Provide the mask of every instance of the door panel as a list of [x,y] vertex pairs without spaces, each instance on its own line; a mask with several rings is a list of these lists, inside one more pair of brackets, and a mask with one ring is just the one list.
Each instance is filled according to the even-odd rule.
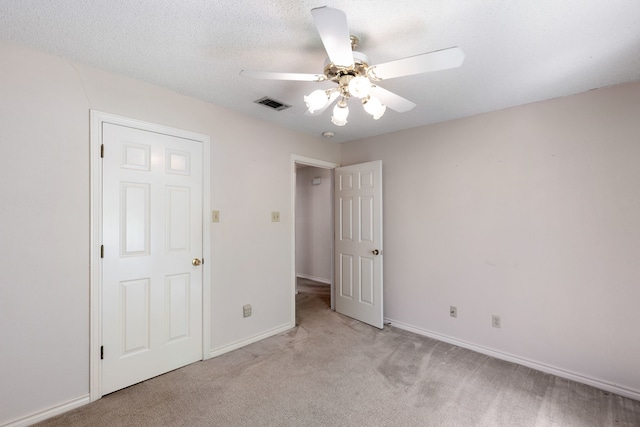
[[335,251],[336,257],[336,311],[379,328],[383,328],[382,231],[382,166],[380,160],[367,163],[337,168],[335,181],[336,233]]
[[202,359],[202,267],[192,265],[193,258],[202,258],[202,164],[191,159],[202,159],[203,145],[191,140],[118,125],[105,123],[103,127],[104,158],[103,163],[103,239],[104,249],[102,291],[102,333],[104,352],[102,363],[102,394],[106,394]]
[[166,223],[167,225],[166,234],[167,252],[184,251],[189,251],[190,210],[190,189],[187,187],[167,187],[165,196],[166,204],[166,210],[165,214],[167,219]]
[[340,290],[340,296],[344,298],[353,299],[353,256],[351,255],[341,253],[338,271],[340,275],[338,283]]
[[149,310],[149,279],[141,279],[135,280],[124,281],[120,283],[121,306],[120,313],[120,323],[122,324],[123,356],[127,356],[133,353],[149,350],[149,326],[150,321]]
[[149,235],[150,229],[149,208],[149,197],[150,189],[148,184],[125,183],[121,183],[121,199],[120,206],[121,234],[121,256],[134,256],[149,255],[149,248],[150,240]]
[[191,317],[189,299],[190,301],[190,276],[187,274],[178,274],[167,276],[165,280],[166,290],[166,308],[165,317],[167,324],[166,330],[168,334],[167,342],[172,342],[181,339],[190,337],[189,326],[189,320]]

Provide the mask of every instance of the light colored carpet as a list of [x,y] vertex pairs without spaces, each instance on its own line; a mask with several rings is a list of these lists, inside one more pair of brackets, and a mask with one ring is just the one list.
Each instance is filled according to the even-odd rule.
[[324,295],[330,295],[331,288],[329,284],[323,283],[308,279],[304,278],[298,277],[296,282],[298,292],[307,293],[319,294]]
[[381,331],[330,311],[328,295],[301,292],[297,296],[298,328],[210,360],[196,363],[109,395],[94,403],[44,422],[42,426],[508,426],[640,426],[640,402],[619,396],[391,327]]

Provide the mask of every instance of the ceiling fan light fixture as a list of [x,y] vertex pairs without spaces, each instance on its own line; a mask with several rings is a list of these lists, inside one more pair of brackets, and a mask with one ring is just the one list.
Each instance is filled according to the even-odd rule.
[[329,95],[327,91],[318,89],[306,96],[304,96],[304,101],[310,113],[314,113],[317,110],[324,108],[328,104],[329,100]]
[[371,87],[371,83],[367,77],[361,75],[353,78],[349,81],[348,86],[348,90],[351,95],[360,98],[366,98],[369,94]]
[[363,108],[368,114],[372,115],[374,120],[378,120],[379,118],[383,116],[386,110],[386,106],[381,103],[379,99],[375,97],[370,96],[362,100]]
[[[351,97],[359,98],[365,111],[377,120],[383,116],[388,105],[391,110],[401,113],[411,110],[416,104],[400,96],[377,85],[379,81],[395,78],[460,67],[466,55],[459,47],[452,47],[377,64],[371,64],[370,58],[363,53],[355,50],[359,43],[358,37],[350,36],[345,12],[325,6],[311,9],[315,25],[327,54],[322,74],[257,71],[241,70],[242,76],[271,80],[314,82],[331,82],[338,85],[332,89],[315,91],[303,98],[310,114],[320,116],[339,96],[343,97],[334,110],[332,122],[340,127],[346,125],[348,113],[346,102]],[[373,92],[377,97],[370,97]]]
[[332,122],[333,123],[338,126],[343,126],[347,124],[347,119],[349,112],[349,110],[345,100],[343,99],[338,102],[335,106],[333,110],[333,114],[331,118]]

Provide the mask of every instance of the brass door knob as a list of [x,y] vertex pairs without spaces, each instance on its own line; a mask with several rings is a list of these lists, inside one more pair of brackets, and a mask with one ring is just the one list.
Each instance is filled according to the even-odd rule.
[[373,251],[372,249],[372,254],[375,255],[379,255],[380,251],[378,249],[374,249]]
[[201,264],[201,260],[197,258],[194,258],[192,261],[192,265],[195,266],[199,266]]

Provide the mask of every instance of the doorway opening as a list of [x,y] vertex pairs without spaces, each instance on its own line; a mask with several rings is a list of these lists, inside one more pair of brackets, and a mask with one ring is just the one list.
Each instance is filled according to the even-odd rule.
[[292,249],[293,256],[292,263],[292,323],[295,324],[295,298],[298,291],[298,282],[305,291],[325,292],[329,291],[331,295],[331,309],[335,309],[334,284],[334,217],[333,190],[334,176],[333,169],[339,166],[338,164],[296,155],[292,155],[292,222],[293,226]]

